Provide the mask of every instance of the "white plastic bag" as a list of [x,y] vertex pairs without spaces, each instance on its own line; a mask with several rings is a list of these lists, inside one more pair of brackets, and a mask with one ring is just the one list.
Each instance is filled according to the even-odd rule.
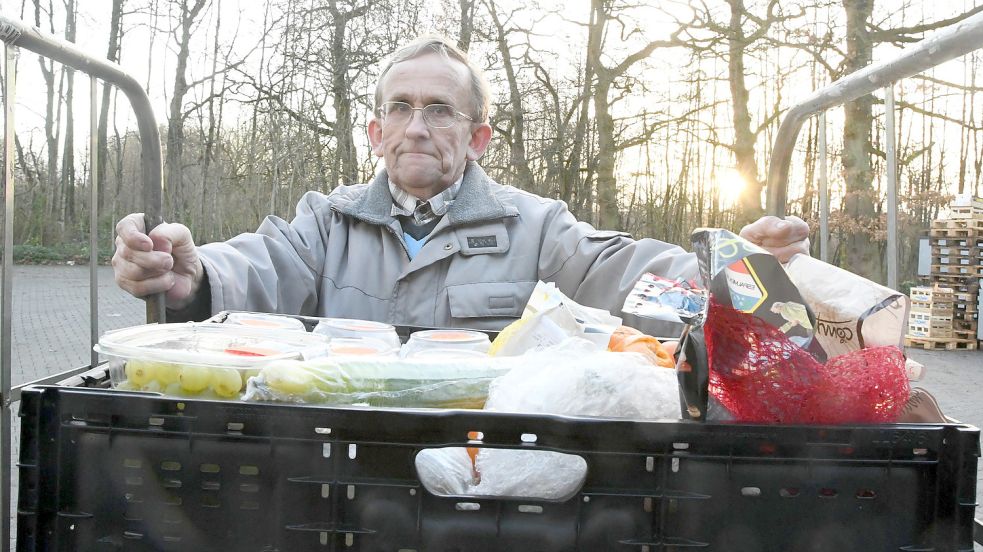
[[[490,387],[486,410],[509,412],[591,416],[638,419],[680,419],[680,410],[677,378],[674,370],[655,367],[640,354],[597,351],[594,345],[583,339],[571,338],[557,346],[529,356],[524,365],[493,381]],[[515,496],[562,500],[569,497],[580,488],[586,475],[586,461],[578,456],[546,451],[523,451],[485,448],[478,453],[475,466],[481,482],[470,489],[469,494],[488,496]]]

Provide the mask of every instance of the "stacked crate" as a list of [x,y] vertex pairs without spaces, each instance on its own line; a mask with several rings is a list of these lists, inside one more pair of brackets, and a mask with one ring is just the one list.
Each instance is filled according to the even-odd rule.
[[930,287],[913,287],[910,292],[911,306],[908,324],[908,336],[912,339],[951,339],[954,335],[953,319],[954,311],[954,291],[950,288],[941,287],[937,284]]
[[931,252],[931,287],[911,288],[912,307],[907,344],[927,349],[976,349],[981,336],[978,319],[980,308],[979,292],[983,271],[983,201],[977,198],[959,197],[950,206],[950,218],[933,221],[930,233]]

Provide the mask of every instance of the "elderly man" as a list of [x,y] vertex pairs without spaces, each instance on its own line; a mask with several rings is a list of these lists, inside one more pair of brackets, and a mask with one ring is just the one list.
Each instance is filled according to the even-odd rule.
[[[370,184],[340,187],[328,195],[310,191],[299,201],[293,221],[268,216],[255,233],[241,235],[225,242],[196,247],[187,226],[163,223],[145,236],[141,214],[128,215],[117,224],[117,251],[112,260],[118,285],[137,297],[165,291],[169,320],[201,319],[221,310],[243,310],[368,319],[403,325],[499,329],[518,317],[538,280],[554,282],[561,291],[578,302],[618,313],[628,292],[645,271],[668,277],[694,277],[697,272],[695,257],[679,247],[651,239],[634,240],[622,232],[598,231],[573,217],[564,203],[494,183],[476,163],[491,140],[488,87],[482,75],[454,45],[442,39],[421,39],[397,52],[380,76],[375,95],[376,111],[367,128],[373,153],[385,160],[385,168]],[[806,250],[808,228],[800,219],[767,217],[744,229],[743,235],[783,256]]]

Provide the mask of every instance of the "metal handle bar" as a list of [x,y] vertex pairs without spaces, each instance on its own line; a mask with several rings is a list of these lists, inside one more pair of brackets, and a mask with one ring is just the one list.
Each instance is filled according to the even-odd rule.
[[[0,41],[31,51],[116,86],[124,92],[129,100],[136,116],[141,143],[141,165],[145,228],[147,232],[162,222],[161,204],[162,162],[160,136],[148,95],[137,81],[114,63],[87,54],[71,43],[43,33],[38,29],[22,22],[0,15]],[[164,322],[165,296],[161,293],[147,297],[147,322]]]
[[804,121],[809,116],[871,93],[896,81],[922,72],[935,66],[983,47],[983,12],[961,21],[952,28],[941,31],[909,48],[899,57],[885,63],[872,65],[849,75],[815,92],[809,97],[791,108],[781,124],[775,139],[768,175],[767,211],[777,216],[784,216],[787,200],[788,174],[796,139]]

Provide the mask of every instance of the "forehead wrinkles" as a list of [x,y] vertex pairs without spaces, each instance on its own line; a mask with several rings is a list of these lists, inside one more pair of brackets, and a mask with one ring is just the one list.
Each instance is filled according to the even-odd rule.
[[394,65],[385,76],[381,86],[382,94],[382,101],[402,100],[418,101],[423,104],[436,103],[447,103],[457,106],[468,101],[468,72],[467,67],[455,60],[447,59],[435,53],[407,60]]

